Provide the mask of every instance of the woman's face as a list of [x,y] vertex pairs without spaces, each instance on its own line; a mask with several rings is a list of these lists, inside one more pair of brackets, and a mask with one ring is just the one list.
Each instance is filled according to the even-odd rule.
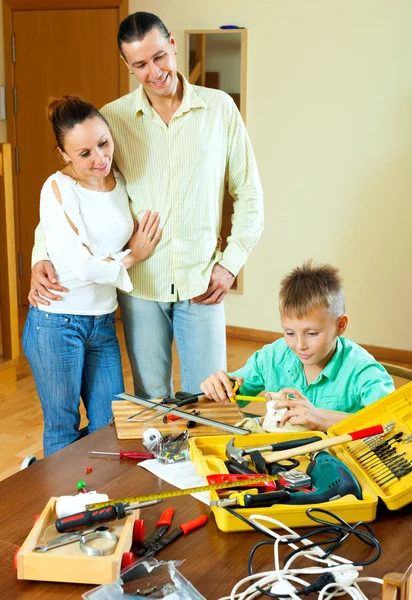
[[99,177],[103,178],[110,173],[113,158],[114,146],[113,139],[107,125],[103,119],[97,116],[94,116],[77,125],[65,134],[64,139],[64,150],[62,154],[66,162],[72,162],[76,171],[82,178]]

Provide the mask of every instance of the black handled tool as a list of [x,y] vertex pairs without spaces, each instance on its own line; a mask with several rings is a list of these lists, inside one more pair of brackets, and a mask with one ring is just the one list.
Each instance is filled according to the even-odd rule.
[[218,507],[235,506],[238,508],[266,507],[285,502],[290,499],[290,492],[281,489],[280,491],[264,493],[241,493],[235,497],[224,499],[215,500],[210,502],[210,506],[220,506]]
[[118,503],[93,510],[87,510],[65,517],[56,520],[55,527],[61,533],[86,529],[92,526],[97,525],[118,519],[122,519],[130,514],[132,510],[161,502],[161,500],[153,500],[146,502],[131,504]]

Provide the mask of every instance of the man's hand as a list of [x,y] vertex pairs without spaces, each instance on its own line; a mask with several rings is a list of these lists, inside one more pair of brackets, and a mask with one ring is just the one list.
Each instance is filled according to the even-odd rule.
[[[223,371],[219,371],[219,372],[211,375],[201,383],[200,387],[206,397],[215,401],[220,404],[225,404],[229,403],[229,398],[234,397],[235,395],[232,384],[228,374]],[[244,379],[240,377],[236,377],[236,379],[240,388],[243,383]]]
[[277,410],[283,408],[288,409],[283,416],[279,426],[282,427],[289,421],[291,425],[301,425],[306,427],[311,430],[327,431],[327,426],[324,420],[325,413],[319,409],[315,408],[307,398],[300,392],[296,389],[292,388],[284,388],[279,393],[293,396],[290,399],[287,395],[284,400],[279,401],[273,406]]
[[234,283],[235,277],[228,270],[217,263],[214,266],[212,270],[210,282],[207,290],[201,295],[191,299],[191,303],[208,304],[220,304]]
[[36,262],[32,269],[32,276],[30,284],[30,291],[28,297],[30,304],[37,309],[39,303],[40,304],[47,306],[51,304],[46,298],[50,300],[62,300],[61,296],[52,293],[50,290],[64,292],[68,292],[67,288],[59,285],[57,275],[51,262],[47,260]]

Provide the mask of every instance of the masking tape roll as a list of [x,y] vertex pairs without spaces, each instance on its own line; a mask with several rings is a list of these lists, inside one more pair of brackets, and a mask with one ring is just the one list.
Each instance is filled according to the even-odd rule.
[[159,444],[162,439],[162,435],[158,429],[154,428],[148,428],[143,432],[143,436],[142,440],[145,447],[150,451],[157,445]]
[[107,494],[100,494],[95,491],[91,491],[86,493],[80,493],[75,496],[62,496],[58,498],[56,505],[56,512],[57,518],[61,518],[72,515],[85,510],[86,505],[107,501],[109,498]]

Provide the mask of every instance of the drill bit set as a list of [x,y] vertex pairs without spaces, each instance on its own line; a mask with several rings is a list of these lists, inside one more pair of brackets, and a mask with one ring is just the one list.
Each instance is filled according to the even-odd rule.
[[412,383],[408,383],[394,392],[367,407],[329,429],[331,434],[338,435],[341,430],[349,428],[367,427],[379,423],[384,424],[384,432],[379,435],[360,440],[354,444],[346,445],[343,451],[351,456],[348,464],[354,462],[366,478],[372,490],[382,499],[389,509],[394,510],[401,508],[412,501]]

